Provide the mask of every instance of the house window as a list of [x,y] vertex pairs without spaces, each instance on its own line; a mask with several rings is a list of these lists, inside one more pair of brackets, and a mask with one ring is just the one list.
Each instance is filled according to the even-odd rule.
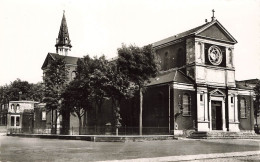
[[13,116],[11,116],[11,126],[14,126],[15,117]]
[[16,126],[20,126],[20,117],[18,115],[16,118]]
[[76,72],[74,70],[71,74],[71,78],[72,80],[75,79],[76,76]]
[[164,70],[165,70],[169,69],[168,64],[168,59],[169,61],[168,56],[168,52],[165,52],[164,63]]
[[183,97],[182,101],[183,111],[183,116],[190,116],[191,115],[190,102],[190,96],[188,94],[184,94]]
[[46,111],[42,111],[42,120],[46,120]]
[[241,98],[240,103],[240,117],[242,118],[246,118],[246,102],[245,98]]

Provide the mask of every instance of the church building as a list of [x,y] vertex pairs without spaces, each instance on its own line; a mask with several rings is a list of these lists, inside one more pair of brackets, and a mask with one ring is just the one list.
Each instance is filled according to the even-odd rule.
[[[159,74],[156,78],[151,78],[143,97],[143,108],[142,123],[143,129],[148,128],[163,128],[163,133],[184,134],[190,131],[197,131],[210,132],[214,131],[227,132],[253,131],[254,124],[253,103],[253,92],[252,88],[248,88],[237,85],[235,78],[235,68],[233,60],[236,55],[235,50],[235,45],[237,41],[214,16],[213,12],[212,20],[192,29],[153,43],[154,50],[160,59],[161,70]],[[71,81],[75,76],[75,70],[77,63],[78,57],[69,56],[71,49],[71,39],[70,41],[65,15],[63,14],[62,22],[56,44],[56,53],[48,53],[46,58],[42,67],[43,73],[47,66],[49,61],[61,57],[65,58],[66,64],[69,71],[68,75]],[[122,108],[122,122],[125,127],[138,127],[138,112],[131,114],[131,105],[130,108]],[[130,104],[122,104],[122,106],[129,107]]]
[[144,99],[145,105],[144,112],[150,113],[150,117],[145,117],[147,124],[152,122],[152,115],[149,111],[162,113],[163,118],[166,120],[163,126],[168,126],[169,130],[174,132],[174,134],[181,134],[188,130],[203,131],[214,131],[216,130],[226,132],[252,131],[254,126],[253,122],[254,118],[253,109],[253,92],[252,88],[247,88],[236,85],[235,76],[235,68],[233,61],[235,55],[234,46],[237,42],[235,38],[229,33],[219,21],[215,19],[213,11],[212,20],[200,26],[154,43],[153,46],[161,60],[160,64],[162,68],[161,73],[156,78],[152,79],[148,86],[150,91],[149,97]]

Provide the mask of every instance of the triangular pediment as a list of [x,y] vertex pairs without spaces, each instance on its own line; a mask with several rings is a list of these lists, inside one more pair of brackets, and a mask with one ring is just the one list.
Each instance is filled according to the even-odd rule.
[[211,97],[212,96],[225,96],[225,92],[224,94],[221,90],[218,89],[216,89],[210,92]]
[[217,40],[233,43],[237,43],[237,42],[231,34],[217,21],[214,21],[216,22],[210,24],[204,28],[196,32],[196,35],[201,37],[206,38]]
[[48,53],[43,64],[41,68],[42,70],[45,69],[45,68],[48,64],[51,58],[53,60],[55,59]]

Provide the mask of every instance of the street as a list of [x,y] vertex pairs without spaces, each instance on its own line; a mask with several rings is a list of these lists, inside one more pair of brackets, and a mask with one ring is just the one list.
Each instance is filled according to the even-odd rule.
[[[256,151],[260,150],[260,140],[252,140],[232,139],[226,140],[222,139],[210,140],[174,140],[156,141],[134,142],[128,142],[124,143],[118,142],[94,142],[75,140],[40,139],[38,138],[27,138],[4,136],[0,136],[0,161],[93,161],[116,160],[128,159],[147,158],[171,156],[190,155],[202,154],[219,153],[239,152],[250,151]],[[252,158],[258,159],[259,156],[252,156]],[[210,161],[209,159],[204,161]],[[228,159],[224,159],[224,161]],[[240,158],[233,158],[236,159]]]

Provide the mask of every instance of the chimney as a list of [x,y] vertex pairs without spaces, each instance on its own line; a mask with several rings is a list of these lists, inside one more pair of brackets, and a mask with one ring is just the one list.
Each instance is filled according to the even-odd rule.
[[23,92],[19,91],[19,101],[21,101],[22,93]]

